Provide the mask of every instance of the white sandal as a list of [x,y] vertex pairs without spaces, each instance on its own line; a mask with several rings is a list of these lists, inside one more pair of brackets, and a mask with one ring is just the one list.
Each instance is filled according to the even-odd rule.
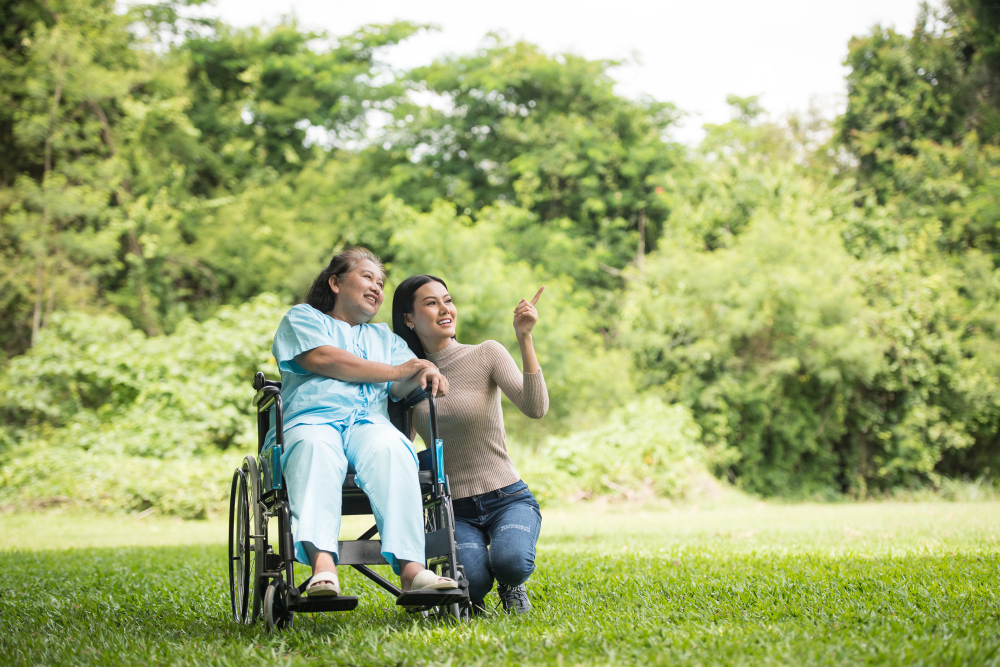
[[429,590],[437,590],[454,589],[458,588],[458,583],[450,578],[444,577],[440,577],[432,571],[425,569],[418,573],[414,578],[411,585],[410,591]]
[[308,596],[338,596],[340,593],[340,587],[339,580],[335,572],[326,571],[315,574],[311,577],[304,592]]

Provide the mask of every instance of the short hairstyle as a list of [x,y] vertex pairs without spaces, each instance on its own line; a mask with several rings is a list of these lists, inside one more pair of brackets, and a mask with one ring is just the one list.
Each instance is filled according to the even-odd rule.
[[367,259],[375,263],[382,275],[383,281],[385,277],[385,270],[380,258],[368,249],[361,247],[348,247],[333,256],[328,265],[315,279],[306,296],[306,303],[321,312],[328,313],[333,310],[336,300],[336,295],[330,287],[329,282],[330,277],[337,276],[338,280],[343,280],[349,272],[353,270],[361,260]]

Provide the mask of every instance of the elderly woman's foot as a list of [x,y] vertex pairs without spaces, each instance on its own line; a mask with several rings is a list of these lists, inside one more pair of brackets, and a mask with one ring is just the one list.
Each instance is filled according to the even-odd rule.
[[338,596],[340,593],[340,586],[338,577],[335,571],[317,572],[311,577],[306,587],[305,592],[306,596]]
[[400,574],[401,589],[403,593],[413,590],[442,589],[453,589],[458,587],[457,582],[450,578],[437,576],[434,572],[428,570],[420,563],[413,561],[408,561],[402,566]]
[[340,586],[336,568],[336,561],[332,553],[318,550],[310,543],[304,543],[312,565],[313,575],[309,580],[304,593],[308,596],[336,596],[340,594]]
[[411,583],[409,590],[413,591],[424,590],[445,590],[458,588],[458,583],[452,579],[447,577],[439,577],[434,572],[425,569],[417,574]]

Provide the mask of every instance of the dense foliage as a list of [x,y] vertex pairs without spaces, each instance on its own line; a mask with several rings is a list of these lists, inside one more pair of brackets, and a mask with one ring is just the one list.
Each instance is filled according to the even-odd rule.
[[[924,10],[910,36],[879,26],[848,44],[847,109],[831,123],[814,116],[771,121],[753,98],[732,98],[733,121],[709,128],[702,146],[690,150],[669,141],[673,106],[615,95],[612,62],[543,53],[533,45],[489,38],[478,51],[406,72],[389,71],[378,54],[423,28],[406,23],[364,27],[346,37],[304,32],[293,24],[238,30],[211,20],[186,18],[190,0],[118,8],[107,0],[13,0],[0,9],[0,374],[0,503],[67,495],[102,505],[135,508],[168,504],[169,489],[139,484],[148,466],[172,466],[198,487],[176,511],[195,516],[213,505],[217,484],[190,471],[225,470],[227,458],[253,448],[246,381],[255,369],[273,370],[266,343],[283,308],[301,298],[309,281],[336,248],[366,244],[386,259],[391,286],[413,272],[441,274],[458,299],[461,341],[497,339],[514,348],[509,309],[545,283],[537,345],[551,393],[552,414],[539,424],[508,415],[509,430],[538,474],[557,491],[683,494],[677,471],[707,467],[744,488],[766,494],[865,494],[996,472],[1000,457],[1000,42],[995,2],[954,0],[941,11]],[[120,482],[104,491],[69,481],[78,467],[101,468]]]

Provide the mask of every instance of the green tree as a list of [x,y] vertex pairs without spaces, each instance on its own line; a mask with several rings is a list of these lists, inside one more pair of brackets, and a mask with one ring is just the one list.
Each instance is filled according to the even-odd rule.
[[[853,262],[815,200],[832,197],[798,179],[790,166],[759,174],[758,202],[742,229],[721,248],[707,249],[696,235],[679,235],[650,254],[641,273],[634,269],[626,296],[622,341],[632,353],[642,386],[668,400],[690,406],[718,468],[747,489],[767,494],[786,493],[838,492],[852,485],[843,477],[849,455],[844,446],[851,403],[859,387],[869,384],[880,366],[881,343],[868,334]],[[677,208],[678,224],[691,224],[687,217],[713,215],[711,207]],[[728,182],[739,189],[745,179]]]
[[[277,290],[292,297],[305,283],[298,256],[327,254],[346,234],[297,224],[295,212],[304,197],[284,196],[287,212],[264,206],[284,223],[271,226],[293,245],[289,256],[260,247],[248,254],[248,237],[267,245],[269,220],[250,217],[269,197],[295,187],[296,174],[337,157],[336,145],[363,136],[367,110],[399,93],[398,84],[377,84],[376,50],[411,35],[418,27],[406,23],[366,27],[338,40],[283,24],[272,30],[234,30],[213,21],[199,21],[194,30],[180,14],[181,1],[139,6],[118,14],[114,3],[62,0],[52,3],[15,2],[4,30],[0,95],[6,103],[0,115],[0,144],[15,159],[0,168],[0,254],[9,268],[2,275],[0,340],[6,353],[18,354],[35,341],[53,313],[63,308],[114,308],[151,334],[169,330],[190,314],[205,317],[222,303],[246,299],[263,290]],[[347,151],[344,162],[357,164],[354,154]],[[380,189],[369,201],[375,203],[386,193]]]
[[139,55],[132,51],[126,20],[113,12],[108,2],[93,8],[73,2],[58,3],[51,12],[32,11],[29,2],[13,6],[13,14],[36,19],[20,21],[20,45],[9,38],[5,40],[3,98],[14,106],[2,140],[4,153],[16,156],[0,183],[0,248],[9,268],[4,274],[2,307],[7,324],[1,328],[4,349],[16,353],[35,341],[55,309],[92,301],[100,274],[114,257],[122,226],[109,211],[108,200],[115,195],[116,179],[108,159],[110,132],[107,109],[116,106],[141,79]]
[[[591,61],[572,55],[551,56],[524,42],[509,44],[496,37],[472,56],[445,59],[409,73],[416,90],[432,94],[442,102],[434,106],[401,105],[396,109],[397,126],[386,133],[400,160],[393,170],[394,191],[410,203],[426,210],[437,197],[444,197],[469,214],[495,202],[515,203],[534,214],[530,224],[582,239],[591,256],[589,272],[575,276],[589,284],[602,284],[596,261],[620,268],[636,257],[640,236],[644,250],[654,246],[659,227],[667,213],[662,200],[654,197],[655,179],[681,159],[681,150],[666,139],[666,132],[678,115],[672,105],[647,100],[631,101],[615,94],[609,70],[619,63],[608,61]],[[542,253],[530,255],[533,261],[553,262]],[[510,230],[515,235],[527,230],[521,228]]]
[[1000,139],[1000,83],[1000,72],[995,55],[997,36],[995,3],[959,0],[940,12],[932,12],[925,4],[911,38],[877,26],[869,35],[851,40],[846,64],[852,69],[848,76],[848,107],[838,122],[838,140],[858,162],[856,173],[862,187],[859,203],[867,189],[875,196],[875,203],[889,206],[896,214],[890,228],[856,230],[860,244],[883,250],[898,249],[905,239],[927,225],[940,227],[939,243],[952,254],[974,248],[995,253],[1000,245],[991,215],[997,210],[998,156],[995,146]]
[[280,174],[297,171],[316,155],[310,143],[320,141],[333,145],[364,139],[368,110],[381,107],[402,91],[396,84],[378,84],[377,50],[404,40],[420,28],[415,25],[402,22],[381,26],[369,26],[337,39],[322,33],[303,32],[292,22],[265,31],[259,28],[238,30],[219,24],[210,35],[186,40],[177,55],[186,60],[192,124],[199,130],[204,151],[193,188],[196,193],[211,194],[214,188],[238,191],[240,182],[263,165]]

